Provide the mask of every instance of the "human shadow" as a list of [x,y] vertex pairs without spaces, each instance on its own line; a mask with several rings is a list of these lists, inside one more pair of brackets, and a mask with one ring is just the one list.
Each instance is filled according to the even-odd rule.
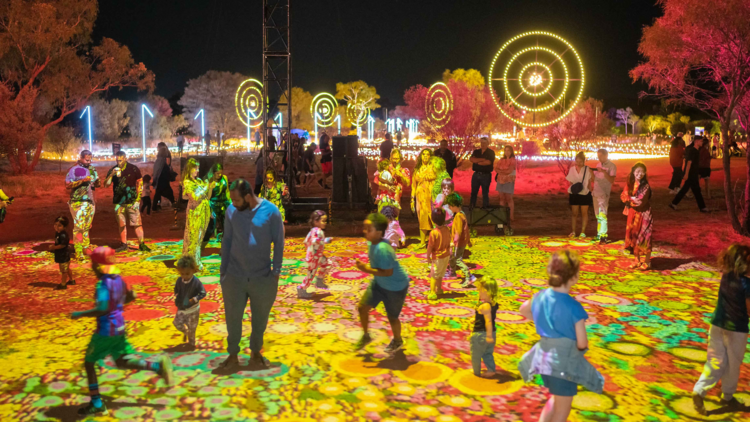
[[[86,404],[70,405],[64,405],[53,407],[47,410],[44,415],[55,420],[59,420],[61,422],[75,422],[82,419],[77,414],[79,408],[85,405]],[[123,408],[136,406],[141,407],[149,407],[161,410],[165,407],[163,405],[159,405],[147,403],[136,403],[116,402],[109,398],[103,396],[102,399],[109,412]]]
[[375,359],[373,354],[369,353],[362,355],[363,359],[363,362],[369,363],[373,363],[372,367],[386,369],[394,371],[403,371],[420,361],[417,359],[409,359],[405,354],[403,350],[398,350],[398,351],[388,356],[384,359],[379,360]]
[[502,384],[519,380],[520,376],[502,370],[498,370],[494,375],[484,378],[490,380],[496,380],[498,384]]
[[330,296],[332,296],[332,293],[325,291],[327,292],[323,292],[317,293],[319,292],[314,293],[310,299],[308,299],[317,303],[321,302],[324,299]]
[[744,405],[742,406],[723,406],[706,412],[706,416],[720,415],[732,413],[741,413],[750,412],[750,406]]
[[32,287],[47,288],[51,288],[53,289],[61,284],[58,283],[44,282],[43,282],[34,282],[26,284],[29,286]]
[[248,359],[246,364],[233,364],[225,367],[221,365],[211,371],[212,374],[222,376],[227,376],[236,374],[243,371],[256,372],[267,371],[276,368],[281,367],[282,363],[271,362],[264,358],[266,365],[262,365],[249,359]]
[[440,299],[453,299],[462,298],[466,297],[466,294],[461,292],[444,292],[437,297]]
[[49,251],[49,247],[54,245],[53,241],[48,243],[42,243],[37,245],[32,248],[31,249],[37,252],[48,252],[52,253],[52,251]]
[[197,350],[196,346],[191,345],[188,343],[183,343],[178,345],[170,347],[163,349],[163,352],[167,353],[171,353],[178,352],[178,353],[185,352],[192,352]]
[[673,270],[680,266],[688,263],[695,262],[695,258],[674,258],[654,257],[651,261],[651,266],[653,270],[662,271],[669,270]]

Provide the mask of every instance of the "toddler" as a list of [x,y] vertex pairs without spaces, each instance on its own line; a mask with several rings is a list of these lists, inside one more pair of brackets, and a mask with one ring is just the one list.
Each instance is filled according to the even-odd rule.
[[[495,375],[496,368],[493,354],[496,341],[496,335],[495,324],[496,314],[499,306],[497,302],[498,286],[494,279],[486,278],[477,284],[480,304],[475,311],[475,319],[473,331],[470,337],[470,346],[473,371],[476,376],[491,377]],[[483,360],[488,371],[481,375],[481,364]]]
[[311,215],[309,221],[311,229],[304,241],[307,249],[305,260],[308,266],[307,270],[307,274],[303,282],[297,289],[298,298],[311,299],[314,294],[307,292],[314,277],[316,282],[315,287],[321,289],[327,289],[324,279],[330,268],[330,263],[328,259],[324,254],[325,244],[330,243],[332,239],[325,237],[324,229],[326,228],[328,217],[324,210],[316,210]]
[[380,212],[383,215],[388,219],[388,226],[384,238],[395,249],[397,249],[404,246],[406,238],[398,220],[397,221],[398,211],[394,206],[384,206]]
[[76,285],[70,266],[70,251],[69,246],[70,242],[67,230],[69,222],[68,218],[64,216],[59,216],[55,221],[53,226],[56,233],[55,238],[55,244],[50,246],[49,250],[53,252],[55,261],[58,264],[61,275],[61,283],[54,289],[59,290],[67,289],[67,285]]
[[150,216],[151,210],[151,175],[146,175],[142,177],[142,182],[141,205],[140,212],[143,213],[146,209],[146,214]]
[[454,193],[455,188],[454,183],[451,178],[445,178],[441,183],[441,193],[438,194],[433,204],[433,208],[441,208],[445,211],[446,215],[446,221],[445,225],[450,228],[453,222],[454,212],[450,208],[445,201],[446,201],[447,197]]
[[199,321],[199,312],[200,308],[199,301],[206,297],[206,292],[201,282],[195,275],[199,269],[194,257],[190,255],[184,255],[176,262],[176,267],[180,277],[176,280],[174,289],[175,301],[177,312],[173,322],[174,326],[183,334],[183,342],[188,344],[190,349],[194,349],[196,345],[195,335]]
[[523,357],[518,367],[523,378],[527,383],[535,373],[541,375],[544,385],[552,395],[546,404],[540,416],[540,421],[565,421],[570,412],[573,399],[577,392],[579,384],[594,392],[602,394],[604,382],[602,375],[585,359],[584,354],[588,347],[585,323],[588,316],[582,305],[569,294],[572,286],[577,282],[579,276],[580,260],[574,252],[563,250],[553,254],[547,267],[549,288],[543,290],[522,304],[519,312],[529,320],[533,320],[537,334],[542,338]]
[[451,238],[449,229],[444,225],[445,221],[445,213],[442,208],[435,208],[431,214],[431,219],[435,226],[430,233],[427,248],[427,257],[430,262],[430,269],[431,289],[428,295],[428,300],[436,300],[438,296],[443,294],[442,285],[442,281],[450,259],[450,248]]
[[463,262],[463,254],[467,247],[471,246],[470,232],[466,216],[462,210],[462,198],[459,194],[455,192],[447,196],[445,203],[451,210],[454,215],[454,219],[451,229],[451,234],[453,245],[449,268],[446,272],[447,277],[453,276],[459,267],[462,271],[465,277],[461,287],[466,288],[476,281],[476,277],[470,273],[468,266]]

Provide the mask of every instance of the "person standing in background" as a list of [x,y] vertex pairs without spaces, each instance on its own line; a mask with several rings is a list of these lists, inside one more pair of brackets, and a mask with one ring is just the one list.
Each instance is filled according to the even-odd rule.
[[700,167],[700,154],[699,150],[702,146],[704,141],[704,137],[696,137],[691,145],[686,148],[684,152],[685,162],[685,166],[683,179],[684,183],[682,187],[678,192],[674,199],[670,204],[671,209],[677,210],[677,206],[690,189],[692,191],[700,212],[709,212],[706,206],[701,192],[699,171]]
[[669,185],[670,193],[675,194],[679,192],[681,181],[683,177],[683,163],[686,145],[684,140],[682,139],[683,133],[679,132],[676,137],[672,140],[669,154],[670,164],[673,169],[672,177]]
[[489,195],[489,189],[492,179],[493,166],[495,159],[495,152],[489,148],[489,140],[486,136],[480,139],[480,149],[474,150],[470,160],[473,164],[472,168],[473,172],[471,184],[470,209],[475,207],[480,187],[482,188],[483,200],[483,208],[490,208]]
[[385,133],[385,140],[381,143],[379,148],[380,150],[380,159],[389,159],[392,150],[394,146],[390,133]]
[[90,244],[89,233],[93,222],[95,211],[95,207],[94,192],[95,188],[101,186],[101,181],[94,166],[91,165],[92,153],[87,150],[83,150],[80,154],[79,159],[77,164],[69,169],[65,179],[66,185],[66,189],[70,190],[70,199],[68,203],[74,224],[73,229],[73,238],[75,245],[75,259],[79,260],[83,259],[83,249],[88,248]]
[[128,163],[126,153],[120,150],[116,155],[117,165],[111,168],[107,174],[104,186],[113,186],[113,202],[115,206],[115,213],[119,227],[120,237],[122,244],[114,252],[128,252],[127,237],[127,224],[133,228],[137,236],[139,244],[139,251],[149,252],[150,248],[144,243],[144,235],[140,211],[140,202],[142,190],[142,178],[140,170],[136,165]]
[[172,177],[171,158],[171,153],[164,142],[160,142],[157,146],[157,157],[153,165],[152,178],[152,186],[154,186],[153,211],[157,211],[161,210],[161,198],[163,197],[169,200],[174,207],[175,202],[174,193],[171,186]]
[[593,204],[595,214],[597,221],[597,235],[596,240],[601,244],[606,244],[610,243],[608,239],[608,224],[607,215],[612,185],[614,183],[617,169],[614,163],[608,159],[608,151],[605,149],[599,149],[597,153],[599,161],[594,172]]
[[434,151],[433,155],[441,158],[445,161],[446,165],[446,170],[449,175],[452,180],[453,178],[453,174],[455,169],[457,165],[457,160],[455,155],[452,150],[448,149],[448,141],[444,139],[440,141],[439,148]]

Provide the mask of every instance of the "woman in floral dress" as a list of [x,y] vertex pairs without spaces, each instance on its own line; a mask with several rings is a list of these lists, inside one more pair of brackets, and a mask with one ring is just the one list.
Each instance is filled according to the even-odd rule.
[[394,148],[391,152],[388,166],[386,172],[390,174],[391,182],[384,184],[380,179],[380,172],[375,173],[374,183],[380,186],[377,202],[379,212],[384,207],[389,205],[395,207],[399,212],[401,209],[400,201],[404,188],[409,185],[411,176],[409,170],[401,166],[402,154],[398,148]]
[[285,211],[282,202],[288,198],[290,194],[287,185],[282,181],[277,180],[277,176],[276,172],[272,167],[265,172],[265,177],[264,182],[261,188],[260,197],[269,201],[278,207],[282,217],[282,219],[286,224]]
[[627,217],[625,248],[633,253],[636,259],[635,263],[628,268],[633,269],[647,270],[651,268],[652,237],[653,231],[653,220],[650,203],[652,192],[647,177],[647,169],[644,163],[638,162],[632,168],[627,180],[627,185],[621,196],[621,200],[626,204],[624,212]]
[[220,241],[223,233],[223,229],[224,217],[226,209],[231,203],[229,192],[229,184],[227,176],[223,174],[223,166],[219,163],[215,163],[211,168],[206,176],[206,180],[215,184],[211,192],[210,201],[211,216],[209,225],[205,234],[202,247],[205,247],[215,231],[216,239]]
[[432,193],[437,174],[434,166],[432,162],[432,151],[427,148],[421,151],[416,164],[412,181],[411,205],[412,211],[416,213],[419,221],[420,241],[418,248],[422,248],[426,246],[427,236],[432,229],[432,223],[430,217],[432,209]]
[[200,269],[204,269],[201,262],[201,244],[208,226],[211,216],[211,212],[209,199],[214,186],[214,182],[207,182],[198,178],[199,168],[199,164],[195,159],[191,158],[183,171],[181,184],[183,188],[183,197],[188,200],[183,246],[183,255],[193,256]]

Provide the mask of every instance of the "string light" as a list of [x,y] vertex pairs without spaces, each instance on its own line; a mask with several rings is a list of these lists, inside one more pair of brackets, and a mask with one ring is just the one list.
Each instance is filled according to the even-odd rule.
[[346,111],[346,115],[348,119],[355,127],[360,128],[366,123],[370,115],[371,111],[368,107],[360,108],[362,107],[357,107],[351,102],[347,104]]
[[258,80],[250,78],[242,82],[236,91],[235,100],[235,105],[236,113],[243,125],[253,128],[259,127],[262,123],[262,117],[264,112],[263,89],[263,84]]
[[317,120],[317,126],[326,127],[332,126],[336,117],[338,108],[338,103],[336,99],[332,94],[323,92],[318,94],[313,98],[311,106],[311,116]]
[[427,119],[434,127],[439,129],[444,126],[450,121],[453,109],[453,100],[451,92],[449,88],[445,83],[437,82],[430,87],[427,94],[425,106],[425,112]]

